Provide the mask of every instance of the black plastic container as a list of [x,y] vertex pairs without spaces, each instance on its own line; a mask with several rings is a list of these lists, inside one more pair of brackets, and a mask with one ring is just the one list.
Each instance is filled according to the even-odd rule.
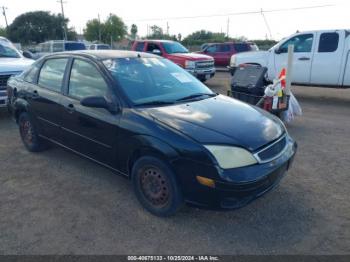
[[[237,68],[231,80],[231,91],[234,93],[240,93],[236,95],[243,97],[241,99],[247,99],[240,95],[243,94],[248,94],[253,95],[261,98],[264,94],[265,86],[267,84],[265,80],[265,75],[267,71],[266,67],[257,66],[253,65],[248,65],[246,66]],[[244,101],[247,102],[249,101]]]

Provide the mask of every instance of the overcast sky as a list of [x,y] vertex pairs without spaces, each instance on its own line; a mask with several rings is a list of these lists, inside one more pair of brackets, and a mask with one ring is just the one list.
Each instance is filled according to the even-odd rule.
[[[272,37],[277,40],[289,35],[298,30],[300,31],[318,29],[339,29],[350,28],[349,12],[350,8],[350,1],[346,0],[294,0],[290,1],[276,0],[199,0],[154,0],[150,1],[144,0],[99,0],[95,1],[81,0],[66,0],[64,7],[66,16],[70,21],[69,26],[73,26],[78,33],[82,32],[87,20],[95,18],[100,14],[102,20],[106,18],[109,13],[114,13],[122,18],[129,28],[132,23],[137,24],[141,37],[147,33],[147,25],[157,24],[166,31],[168,21],[170,35],[181,33],[184,37],[194,31],[202,29],[218,32],[227,32],[227,21],[229,16],[229,35],[233,37],[245,36],[251,39],[263,39],[270,34],[261,14],[224,15],[231,13],[258,11],[261,9],[266,10],[304,7],[324,5],[335,5],[322,8],[265,13],[266,19],[269,25]],[[61,12],[60,4],[55,0],[1,0],[0,4],[5,5],[8,9],[6,10],[9,23],[19,14],[30,11],[44,10],[56,13]],[[170,19],[176,17],[203,16],[222,14],[218,17],[208,17],[192,19]],[[5,21],[3,15],[0,19],[0,25],[5,27]],[[143,19],[165,18],[161,20],[141,21]]]

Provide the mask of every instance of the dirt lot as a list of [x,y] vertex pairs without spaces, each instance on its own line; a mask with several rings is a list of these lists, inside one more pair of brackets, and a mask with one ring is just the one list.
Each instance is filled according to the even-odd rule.
[[[227,212],[216,212],[186,207],[175,217],[163,219],[152,216],[141,208],[132,192],[130,182],[95,164],[59,148],[53,148],[43,153],[35,154],[28,153],[22,146],[15,123],[3,111],[0,115],[0,254],[190,254],[350,254],[350,94],[350,90],[334,90],[305,87],[294,87],[295,93],[301,104],[305,115],[288,126],[290,134],[298,141],[299,149],[293,168],[277,188],[251,204],[241,209]],[[218,73],[216,77],[208,82],[209,87],[224,93],[230,76],[226,73]]]

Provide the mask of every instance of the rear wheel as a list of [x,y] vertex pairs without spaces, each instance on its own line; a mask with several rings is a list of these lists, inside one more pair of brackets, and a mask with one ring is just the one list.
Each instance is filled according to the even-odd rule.
[[143,207],[156,216],[170,216],[176,213],[176,211],[183,205],[183,199],[174,175],[168,165],[163,161],[157,158],[146,156],[148,157],[143,157],[136,161],[132,169],[132,179],[135,193],[139,201],[143,206]]
[[29,152],[38,152],[43,150],[46,149],[46,143],[39,137],[34,125],[28,113],[25,112],[20,114],[18,121],[20,134],[22,141]]

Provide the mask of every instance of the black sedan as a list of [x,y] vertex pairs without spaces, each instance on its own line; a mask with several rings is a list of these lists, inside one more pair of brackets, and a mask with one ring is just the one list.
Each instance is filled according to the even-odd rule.
[[137,198],[146,209],[155,215],[166,216],[173,214],[185,203],[210,208],[229,209],[241,207],[274,187],[288,170],[296,151],[296,145],[279,119],[257,108],[228,97],[216,94],[187,72],[168,60],[151,54],[122,51],[80,51],[49,55],[37,61],[26,71],[10,80],[8,84],[9,100],[14,117],[19,125],[20,135],[26,148],[32,152],[40,151],[46,148],[47,144],[56,144],[109,168],[121,175],[131,179]]

